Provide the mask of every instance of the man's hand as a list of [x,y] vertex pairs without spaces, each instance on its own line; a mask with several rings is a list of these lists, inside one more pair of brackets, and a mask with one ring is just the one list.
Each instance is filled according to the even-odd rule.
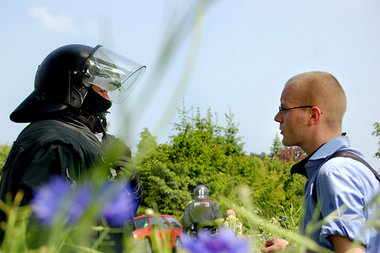
[[112,179],[116,177],[123,177],[129,180],[133,178],[136,172],[137,174],[136,166],[134,162],[131,157],[131,151],[129,147],[121,140],[111,135],[106,135],[103,141],[104,150],[106,154],[105,159],[106,164],[110,165],[111,175]]
[[262,247],[261,251],[265,253],[277,252],[285,249],[289,244],[289,243],[287,240],[278,238],[274,238],[266,241],[266,244]]
[[136,166],[134,162],[131,157],[125,156],[119,156],[112,164],[112,169],[114,169],[116,173],[116,176],[121,176],[129,180],[133,177],[136,172],[137,174]]

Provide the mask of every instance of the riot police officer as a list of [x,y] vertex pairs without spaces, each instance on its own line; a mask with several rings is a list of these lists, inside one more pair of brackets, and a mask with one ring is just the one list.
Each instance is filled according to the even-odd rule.
[[218,206],[216,202],[210,199],[209,198],[209,190],[206,186],[202,185],[198,185],[194,191],[194,200],[190,202],[186,208],[182,219],[182,223],[184,231],[191,234],[195,234],[201,229],[206,230],[211,232],[215,232],[216,228],[215,220],[218,218],[222,218],[222,215]]
[[[0,199],[5,202],[7,195],[14,196],[18,191],[23,191],[24,196],[21,205],[28,204],[32,197],[34,188],[47,182],[52,175],[59,175],[73,184],[86,178],[92,168],[103,156],[102,144],[97,137],[98,133],[103,134],[103,139],[110,139],[105,130],[107,123],[105,115],[112,104],[111,95],[121,96],[137,82],[145,71],[145,67],[119,55],[100,45],[93,47],[75,44],[60,47],[49,54],[39,66],[35,76],[34,91],[10,114],[10,119],[15,122],[31,123],[22,130],[14,143],[3,167],[0,185]],[[124,168],[120,166],[113,169],[123,171],[124,175],[130,180],[138,200],[141,200],[142,188],[135,167]],[[119,158],[126,163],[130,157],[130,149],[125,145],[126,152]],[[1,212],[0,221],[4,221],[7,217]]]

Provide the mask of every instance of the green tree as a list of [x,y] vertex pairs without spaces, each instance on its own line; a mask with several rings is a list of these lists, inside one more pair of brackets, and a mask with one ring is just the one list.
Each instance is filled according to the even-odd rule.
[[[216,115],[212,114],[210,109],[207,113],[206,117],[202,117],[198,107],[195,116],[188,116],[189,112],[184,109],[180,111],[180,122],[174,124],[174,128],[175,134],[169,137],[169,143],[158,145],[155,150],[142,159],[136,159],[140,176],[144,186],[144,195],[143,208],[156,206],[159,212],[173,213],[178,214],[182,212],[191,199],[191,194],[197,185],[203,184],[208,186],[212,197],[217,198],[217,196],[227,191],[226,184],[230,175],[234,174],[238,177],[241,165],[238,158],[242,153],[243,144],[239,142],[237,127],[232,121],[232,114],[229,114],[229,119],[228,130],[217,125],[214,119]],[[236,186],[239,180],[230,180],[231,187]],[[137,155],[142,154],[139,151]]]
[[253,158],[254,157],[260,158],[261,160],[265,160],[265,159],[267,156],[268,155],[264,152],[259,153],[261,154],[253,153],[251,152],[249,156]]
[[238,154],[242,154],[243,152],[244,144],[242,141],[242,137],[237,136],[239,130],[238,129],[238,124],[237,124],[233,121],[234,117],[234,116],[230,109],[228,115],[226,112],[225,116],[227,121],[227,125],[224,129],[226,145],[226,155],[232,154],[234,153]]
[[156,149],[158,145],[155,137],[150,133],[148,128],[144,128],[144,129],[140,134],[140,141],[137,146],[138,150],[135,159],[140,162],[141,162],[141,158],[142,159],[148,155],[150,153]]
[[372,136],[373,135],[379,138],[379,139],[378,143],[379,147],[376,153],[375,152],[375,157],[380,158],[380,122],[375,122],[373,125],[375,130],[372,132]]
[[281,140],[277,132],[276,131],[276,135],[274,139],[271,147],[270,150],[271,151],[269,155],[271,157],[278,156],[280,155],[280,151],[285,147],[282,144]]
[[0,169],[3,168],[5,162],[9,152],[11,148],[11,146],[5,145],[0,145]]
[[138,172],[144,188],[144,195],[142,205],[140,212],[143,212],[145,208],[155,208],[161,213],[172,213],[178,216],[180,215],[186,204],[191,196],[187,189],[190,179],[188,175],[189,165],[185,162],[173,163],[171,158],[172,150],[171,146],[165,144],[161,144],[152,152],[148,156],[141,160],[142,161],[138,166]]

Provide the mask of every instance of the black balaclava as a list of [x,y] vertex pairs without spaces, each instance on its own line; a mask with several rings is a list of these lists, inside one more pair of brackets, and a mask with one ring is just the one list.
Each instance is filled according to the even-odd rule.
[[104,98],[93,90],[92,88],[89,88],[88,92],[79,112],[81,116],[85,118],[85,122],[90,128],[92,132],[97,133],[105,133],[105,129],[107,125],[106,116],[107,110],[112,106],[112,102]]
[[91,88],[89,88],[86,96],[80,110],[86,112],[90,115],[95,115],[102,112],[106,112],[111,106],[112,102],[104,98],[96,92]]

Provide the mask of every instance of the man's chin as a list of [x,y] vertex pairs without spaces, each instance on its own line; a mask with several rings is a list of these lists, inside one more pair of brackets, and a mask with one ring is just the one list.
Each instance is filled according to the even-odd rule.
[[284,146],[294,146],[292,143],[285,138],[283,138],[282,143]]

